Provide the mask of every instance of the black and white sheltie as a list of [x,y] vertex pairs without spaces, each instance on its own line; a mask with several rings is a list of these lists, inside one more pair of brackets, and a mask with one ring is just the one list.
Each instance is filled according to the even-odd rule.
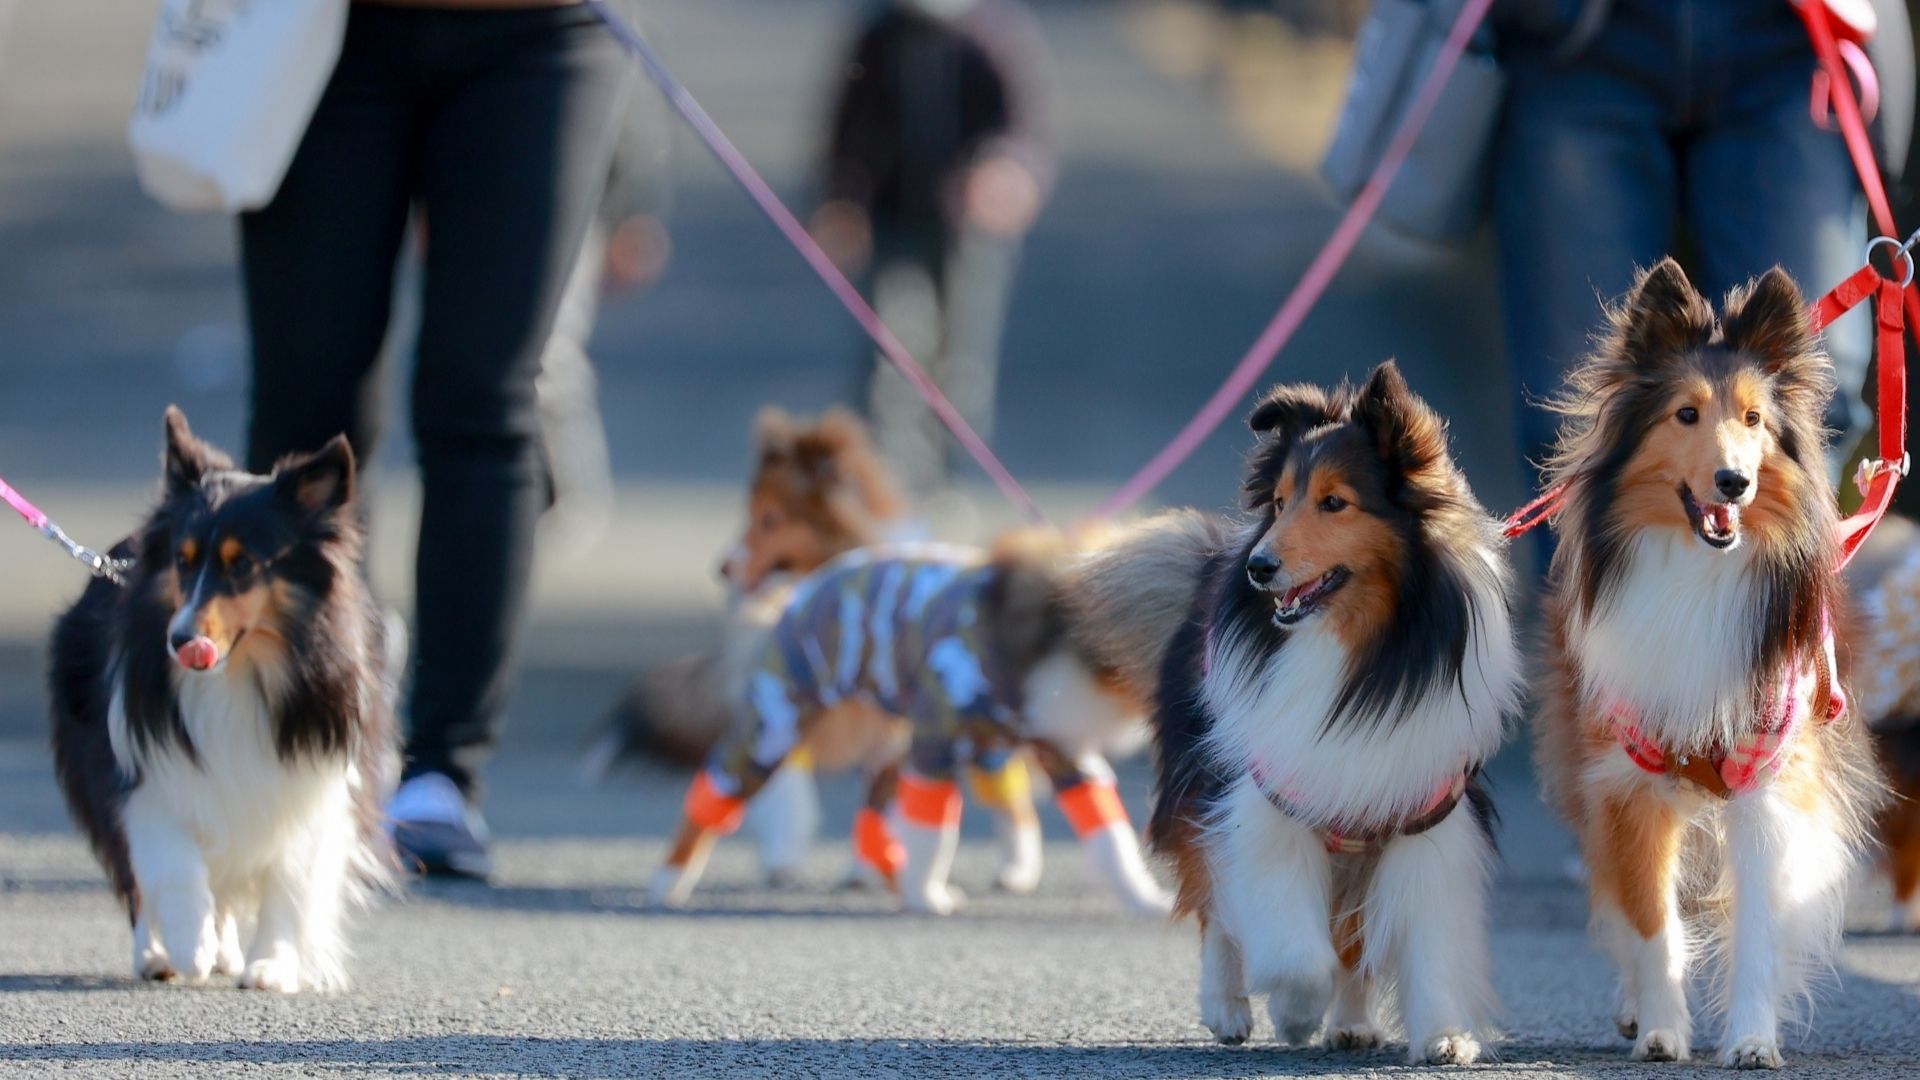
[[181,412],[168,409],[162,501],[143,527],[114,553],[135,560],[123,587],[96,579],[56,626],[51,648],[52,736],[58,775],[69,805],[132,920],[135,977],[201,981],[216,973],[237,976],[240,986],[286,992],[344,987],[342,921],[348,907],[388,883],[394,865],[379,810],[397,772],[398,752],[378,616],[360,576],[361,530],[353,506],[354,460],[343,437],[312,454],[286,459],[269,476],[250,475],[192,435]]
[[1479,1056],[1494,1006],[1485,920],[1491,866],[1490,809],[1477,779],[1517,709],[1521,676],[1510,611],[1510,582],[1501,537],[1449,456],[1443,423],[1385,363],[1359,389],[1283,386],[1265,397],[1250,420],[1259,440],[1243,488],[1250,517],[1236,525],[1185,512],[1150,522],[1085,564],[1077,596],[1082,644],[1126,671],[1158,663],[1159,790],[1149,838],[1179,876],[1179,912],[1196,916],[1202,931],[1201,1019],[1221,1042],[1242,1043],[1252,1032],[1249,993],[1265,993],[1276,1036],[1287,1043],[1366,1047],[1383,1039],[1378,988],[1394,987],[1414,1063],[1470,1063]]

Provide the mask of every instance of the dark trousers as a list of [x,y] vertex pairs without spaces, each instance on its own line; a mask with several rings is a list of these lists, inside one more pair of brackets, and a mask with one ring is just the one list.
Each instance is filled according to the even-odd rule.
[[[1018,238],[993,235],[976,229],[930,224],[919,226],[876,226],[869,294],[878,313],[968,422],[986,440],[992,436],[1002,337],[1021,244]],[[867,397],[875,442],[913,496],[924,498],[949,484],[958,445],[907,380],[877,352],[872,355]]]
[[[1522,50],[1510,58],[1511,90],[1497,163],[1496,204],[1507,337],[1525,400],[1519,403],[1523,447],[1536,462],[1554,436],[1554,416],[1533,402],[1558,390],[1563,374],[1589,350],[1603,301],[1619,300],[1636,272],[1670,253],[1681,257],[1699,290],[1717,302],[1727,290],[1779,263],[1815,298],[1860,266],[1867,237],[1864,203],[1839,133],[1814,126],[1809,113],[1809,88],[1816,61],[1800,18],[1789,3],[1748,0],[1616,0],[1603,30],[1582,54],[1565,64]],[[1836,465],[1869,420],[1859,393],[1867,364],[1870,324],[1856,312],[1827,333],[1841,391],[1828,422],[1837,430]]]
[[422,309],[410,404],[424,495],[417,556],[416,621],[408,774],[443,771],[470,794],[504,715],[531,569],[536,518],[549,498],[534,383],[568,275],[608,172],[616,106],[631,74],[617,45],[582,6],[488,12],[354,5],[341,59],[279,192],[268,207],[240,219],[242,266],[254,352],[248,460],[256,470],[344,431],[364,460],[378,437],[377,358],[388,321],[395,266],[411,209],[421,207],[426,225]]

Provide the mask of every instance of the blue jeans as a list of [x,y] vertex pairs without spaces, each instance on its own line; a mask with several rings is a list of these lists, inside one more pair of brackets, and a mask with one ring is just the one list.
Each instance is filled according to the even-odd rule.
[[[1495,204],[1507,338],[1521,390],[1520,433],[1530,461],[1539,461],[1555,435],[1555,418],[1534,402],[1557,391],[1564,373],[1590,349],[1604,301],[1617,301],[1631,285],[1635,270],[1674,253],[1710,300],[1779,263],[1815,298],[1860,266],[1867,237],[1865,204],[1840,135],[1815,126],[1809,114],[1809,85],[1816,61],[1799,18],[1786,0],[1615,0],[1605,27],[1580,55],[1561,64],[1523,43],[1509,50],[1510,92],[1496,159]],[[1872,324],[1861,311],[1832,326],[1825,337],[1842,388],[1829,415],[1838,459],[1871,422],[1861,397]]]

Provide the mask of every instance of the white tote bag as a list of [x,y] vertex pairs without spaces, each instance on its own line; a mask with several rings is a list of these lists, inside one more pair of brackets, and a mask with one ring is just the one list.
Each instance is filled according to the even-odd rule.
[[283,178],[339,57],[350,0],[164,0],[149,47],[144,77],[128,133],[140,182],[149,195],[173,210],[184,212],[232,212],[259,208],[270,201]]

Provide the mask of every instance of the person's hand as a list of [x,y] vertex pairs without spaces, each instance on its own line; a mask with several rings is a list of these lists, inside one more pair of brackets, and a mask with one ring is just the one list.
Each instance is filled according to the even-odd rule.
[[603,272],[607,288],[614,291],[652,286],[662,276],[671,257],[672,245],[670,236],[664,224],[659,218],[649,214],[637,214],[622,221],[608,233]]
[[810,231],[825,252],[844,273],[853,274],[865,267],[871,255],[872,235],[870,219],[865,210],[850,201],[835,200],[822,205],[813,217]]
[[1001,236],[1015,236],[1025,233],[1037,218],[1041,203],[1040,183],[1027,167],[1013,158],[1002,155],[985,159],[973,168],[966,179],[964,195],[964,215],[967,223],[988,233]]

